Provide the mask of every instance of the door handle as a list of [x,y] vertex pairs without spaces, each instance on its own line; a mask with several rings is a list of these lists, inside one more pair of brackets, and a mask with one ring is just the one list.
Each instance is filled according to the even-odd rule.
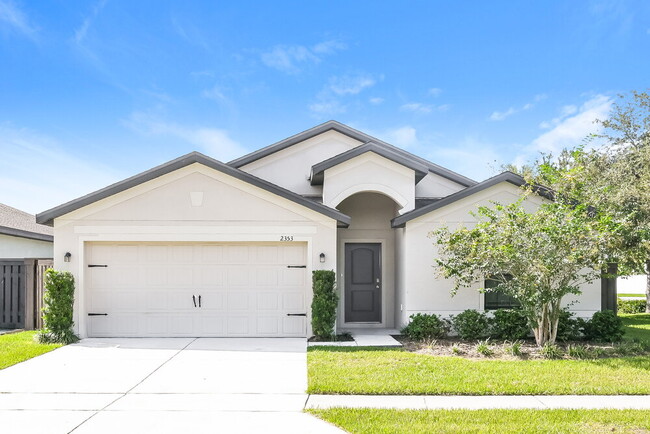
[[198,298],[199,303],[199,307],[201,307],[201,295],[199,295]]
[[195,295],[192,295],[192,296],[194,307],[197,307],[196,299]]

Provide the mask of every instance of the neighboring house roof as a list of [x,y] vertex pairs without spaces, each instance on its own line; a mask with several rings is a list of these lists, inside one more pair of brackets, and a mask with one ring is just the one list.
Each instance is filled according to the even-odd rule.
[[52,225],[54,219],[83,207],[179,169],[195,163],[201,164],[289,200],[334,219],[338,221],[340,226],[347,226],[350,222],[350,217],[336,210],[302,196],[240,170],[227,165],[198,152],[192,152],[185,155],[124,180],[36,215],[36,221],[43,224]]
[[53,228],[43,225],[37,223],[34,215],[22,211],[0,203],[0,234],[51,242],[53,241]]
[[416,175],[416,183],[425,177],[429,171],[427,166],[418,162],[411,158],[407,158],[379,144],[370,142],[354,148],[323,161],[312,166],[310,179],[312,185],[322,185],[324,178],[324,172],[328,169],[368,152],[372,152],[383,157],[415,171]]
[[[507,182],[519,187],[524,186],[526,182],[523,177],[511,172],[504,172],[477,184],[440,199],[434,202],[394,218],[391,222],[392,228],[403,227],[409,221],[455,202],[503,182]],[[544,194],[543,187],[538,187],[543,191],[539,191],[540,194]]]
[[299,143],[331,130],[333,130],[359,141],[363,143],[372,142],[384,148],[389,149],[407,159],[412,160],[422,165],[426,166],[429,171],[466,187],[476,184],[476,181],[431,162],[371,136],[336,121],[331,120],[276,143],[263,148],[231,161],[227,165],[238,168]]

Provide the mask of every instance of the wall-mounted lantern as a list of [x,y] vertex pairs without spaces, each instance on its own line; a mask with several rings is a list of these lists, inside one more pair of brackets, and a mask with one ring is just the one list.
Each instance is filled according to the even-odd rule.
[[324,253],[320,253],[319,257],[320,259],[320,263],[324,263],[325,261],[325,255]]
[[70,252],[66,252],[64,256],[64,262],[70,262],[71,260],[71,256],[72,256]]

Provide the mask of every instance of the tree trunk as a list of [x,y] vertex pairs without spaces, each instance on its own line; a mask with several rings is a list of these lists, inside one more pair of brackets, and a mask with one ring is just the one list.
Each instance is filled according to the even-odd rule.
[[646,274],[647,272],[646,281],[646,307],[645,311],[646,313],[650,313],[650,260],[646,260]]

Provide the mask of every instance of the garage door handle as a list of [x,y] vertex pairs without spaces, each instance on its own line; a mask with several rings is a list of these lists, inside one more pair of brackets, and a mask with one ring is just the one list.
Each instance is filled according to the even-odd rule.
[[288,265],[287,268],[306,268],[306,265]]
[[305,317],[308,315],[305,313],[288,313],[287,316],[298,316]]
[[196,298],[193,294],[192,296],[194,307],[197,307]]

